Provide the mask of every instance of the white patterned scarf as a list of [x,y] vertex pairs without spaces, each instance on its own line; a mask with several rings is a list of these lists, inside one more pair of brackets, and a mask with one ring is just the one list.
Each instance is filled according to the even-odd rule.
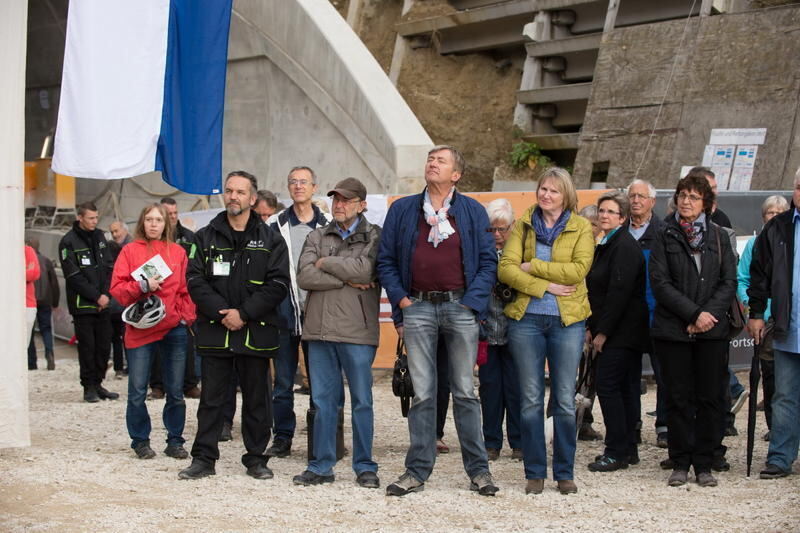
[[441,209],[437,212],[433,209],[427,188],[424,194],[423,212],[425,216],[425,220],[431,227],[427,242],[433,243],[434,249],[438,247],[439,243],[446,239],[456,231],[448,221],[448,212],[455,189],[453,186],[445,198]]

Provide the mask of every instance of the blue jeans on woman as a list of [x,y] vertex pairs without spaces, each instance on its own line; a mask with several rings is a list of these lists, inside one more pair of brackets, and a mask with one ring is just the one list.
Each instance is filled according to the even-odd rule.
[[132,449],[143,442],[150,442],[151,422],[145,402],[150,378],[151,364],[156,346],[160,352],[166,401],[162,415],[164,425],[167,431],[167,445],[181,446],[185,441],[182,435],[184,430],[186,406],[183,396],[183,384],[185,367],[187,335],[186,326],[178,325],[167,333],[162,339],[139,347],[127,349],[128,369],[128,398],[126,416],[126,421]]
[[550,378],[552,413],[554,425],[553,454],[553,476],[555,480],[572,480],[576,445],[575,388],[577,372],[582,352],[582,345],[585,333],[585,322],[581,321],[566,327],[562,326],[560,317],[547,315],[527,314],[519,321],[509,320],[508,336],[510,349],[517,367],[520,381],[521,431],[525,473],[526,479],[547,479],[547,454],[544,430],[545,359],[547,361]]

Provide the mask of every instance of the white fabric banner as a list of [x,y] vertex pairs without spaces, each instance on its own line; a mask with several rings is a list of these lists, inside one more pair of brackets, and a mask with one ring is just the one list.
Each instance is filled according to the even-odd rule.
[[58,173],[79,177],[125,178],[153,171],[155,166],[156,145],[161,128],[170,0],[73,0],[69,6],[69,12],[60,105],[52,168]]

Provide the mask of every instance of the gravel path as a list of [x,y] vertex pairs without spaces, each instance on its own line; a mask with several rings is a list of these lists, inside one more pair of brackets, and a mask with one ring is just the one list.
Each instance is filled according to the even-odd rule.
[[[32,447],[0,450],[0,531],[440,531],[479,530],[504,531],[800,531],[800,475],[771,482],[745,478],[745,411],[736,420],[741,436],[726,439],[732,470],[718,475],[720,486],[702,490],[692,483],[680,489],[666,487],[667,473],[657,467],[666,452],[654,446],[653,419],[645,416],[644,444],[640,448],[641,464],[623,471],[604,474],[588,472],[586,465],[602,450],[600,443],[579,442],[576,471],[577,495],[561,496],[549,480],[542,495],[526,496],[521,462],[512,461],[507,448],[491,468],[501,490],[495,498],[484,498],[468,491],[451,417],[444,432],[452,453],[440,457],[424,492],[401,498],[386,498],[383,488],[401,473],[408,440],[406,422],[400,417],[398,400],[391,395],[390,375],[377,372],[375,387],[376,421],[374,455],[380,466],[381,490],[358,489],[347,457],[338,466],[335,484],[308,488],[292,486],[291,478],[305,469],[305,412],[308,396],[297,396],[298,429],[293,456],[269,462],[276,478],[262,482],[247,477],[239,461],[242,449],[237,417],[233,442],[222,443],[216,476],[198,481],[178,481],[177,472],[189,463],[161,455],[165,435],[159,419],[164,400],[147,402],[154,419],[153,446],[159,454],[153,461],[138,461],[130,448],[124,421],[126,381],[108,380],[107,388],[122,393],[122,399],[91,405],[82,402],[78,382],[78,364],[74,359],[61,358],[56,371],[29,371]],[[187,439],[194,437],[198,400],[187,400]],[[757,440],[754,466],[757,473],[767,452],[766,442]],[[653,409],[655,396],[653,387],[643,399],[643,412]],[[765,432],[763,414],[759,413],[758,437]],[[346,416],[346,441],[350,447],[349,412]],[[69,358],[71,348],[61,346],[58,353]]]

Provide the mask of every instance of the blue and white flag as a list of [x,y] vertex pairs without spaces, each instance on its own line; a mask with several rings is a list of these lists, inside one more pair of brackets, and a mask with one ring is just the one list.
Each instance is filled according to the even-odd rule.
[[70,0],[66,44],[58,121],[52,167],[56,172],[70,176],[105,179],[125,178],[157,170],[161,171],[166,182],[183,191],[198,194],[215,194],[221,190],[222,132],[227,55],[232,0]]

